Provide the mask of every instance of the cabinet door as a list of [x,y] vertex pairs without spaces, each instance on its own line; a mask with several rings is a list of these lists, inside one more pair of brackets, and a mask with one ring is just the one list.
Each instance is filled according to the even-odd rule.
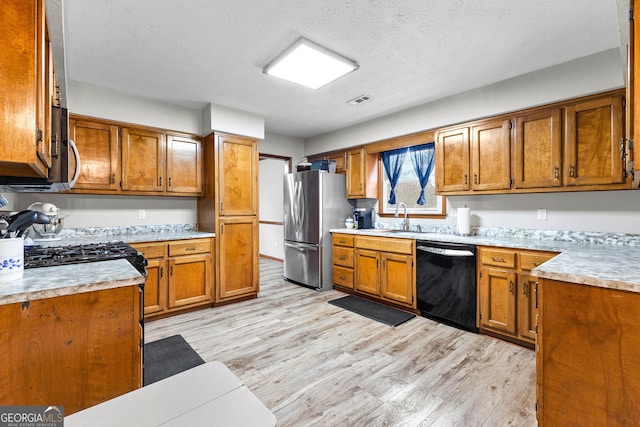
[[0,127],[5,137],[10,136],[10,142],[3,143],[0,149],[0,168],[2,175],[26,177],[46,177],[48,172],[47,163],[50,156],[44,144],[45,120],[45,79],[46,65],[44,0],[25,0],[23,1],[3,2],[2,7],[0,34],[0,84],[3,88],[1,102]]
[[344,153],[335,154],[330,156],[329,155],[327,159],[336,163],[336,173],[342,174],[346,174],[347,170],[346,152],[342,152]]
[[346,188],[347,198],[358,198],[365,197],[365,164],[364,149],[358,149],[347,152],[347,171]]
[[221,216],[246,215],[256,215],[258,203],[258,157],[256,140],[230,135],[217,135],[218,145],[219,178],[220,205],[219,212]]
[[511,177],[510,164],[511,153],[510,138],[510,120],[491,120],[472,127],[471,131],[472,189],[480,191],[509,189]]
[[169,259],[169,297],[168,304],[170,308],[179,307],[202,302],[212,300],[211,291],[211,255],[199,254],[193,255],[177,257]]
[[220,221],[218,242],[219,246],[219,277],[217,301],[231,298],[255,295],[259,289],[258,228],[257,218],[253,217],[236,217],[234,218],[221,218]]
[[596,185],[622,183],[624,179],[620,143],[622,136],[622,97],[618,96],[598,99],[571,105],[566,108],[566,128],[565,141],[566,163],[564,174],[565,185]]
[[167,192],[186,193],[201,193],[202,189],[202,157],[201,142],[195,139],[178,136],[167,135]]
[[465,127],[464,128],[454,129],[438,133],[436,152],[436,178],[437,192],[463,191],[470,189],[469,170],[470,161],[469,128]]
[[561,117],[560,108],[532,113],[516,118],[515,147],[514,171],[515,179],[515,188],[535,188],[556,187],[561,185]]
[[73,189],[90,189],[116,191],[120,189],[120,159],[118,143],[118,130],[117,126],[96,121],[79,119],[70,119],[70,139],[74,140],[78,149],[81,161],[80,175]]
[[537,278],[526,274],[520,274],[518,278],[518,296],[517,301],[518,321],[518,338],[535,343],[536,337],[536,318],[537,314],[536,301],[536,289]]
[[408,305],[413,305],[414,301],[415,278],[413,256],[388,253],[381,253],[380,257],[382,265],[381,274],[381,296],[386,299]]
[[167,296],[167,267],[165,259],[148,259],[147,272],[147,276],[144,288],[144,315],[150,315],[163,312],[167,306],[166,300]]
[[482,268],[481,273],[480,290],[481,294],[480,298],[481,312],[481,327],[503,333],[516,334],[516,275],[514,272],[487,268]]
[[129,128],[122,128],[122,189],[126,191],[138,191],[163,192],[165,188],[165,135],[161,133],[143,129]]
[[369,250],[359,249],[355,249],[355,278],[354,289],[358,291],[377,296],[380,296],[379,261],[378,252]]

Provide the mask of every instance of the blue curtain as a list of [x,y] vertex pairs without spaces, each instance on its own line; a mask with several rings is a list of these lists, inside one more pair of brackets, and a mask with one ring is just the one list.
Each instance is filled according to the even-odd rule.
[[425,204],[426,200],[424,190],[434,166],[434,154],[435,150],[434,146],[434,142],[423,144],[424,145],[414,146],[409,148],[415,172],[416,172],[421,188],[419,197],[416,203],[421,206]]
[[388,203],[394,205],[396,202],[395,188],[397,184],[404,159],[407,152],[407,148],[403,148],[382,152],[381,156],[386,175],[391,185],[391,191]]

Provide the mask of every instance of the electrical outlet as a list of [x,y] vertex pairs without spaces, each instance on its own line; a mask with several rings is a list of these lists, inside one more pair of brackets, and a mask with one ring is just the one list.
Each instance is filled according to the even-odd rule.
[[145,219],[146,217],[146,210],[142,209],[139,209],[138,212],[138,218],[141,219]]
[[279,242],[275,242],[275,247],[278,248],[279,248]]
[[547,220],[547,210],[545,209],[537,209],[537,219],[540,220]]

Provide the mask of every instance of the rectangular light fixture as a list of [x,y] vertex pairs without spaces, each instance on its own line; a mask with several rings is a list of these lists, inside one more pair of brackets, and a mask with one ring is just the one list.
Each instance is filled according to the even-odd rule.
[[281,78],[313,89],[317,89],[359,68],[358,64],[304,38],[301,37],[268,64],[262,71],[266,74]]

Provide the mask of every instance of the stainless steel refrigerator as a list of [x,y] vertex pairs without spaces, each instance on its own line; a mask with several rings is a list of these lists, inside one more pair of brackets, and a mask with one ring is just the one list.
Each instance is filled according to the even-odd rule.
[[289,281],[318,290],[333,289],[331,259],[331,240],[330,229],[343,228],[345,221],[352,213],[352,209],[346,198],[346,179],[344,175],[315,170],[286,174],[284,180],[284,278]]

